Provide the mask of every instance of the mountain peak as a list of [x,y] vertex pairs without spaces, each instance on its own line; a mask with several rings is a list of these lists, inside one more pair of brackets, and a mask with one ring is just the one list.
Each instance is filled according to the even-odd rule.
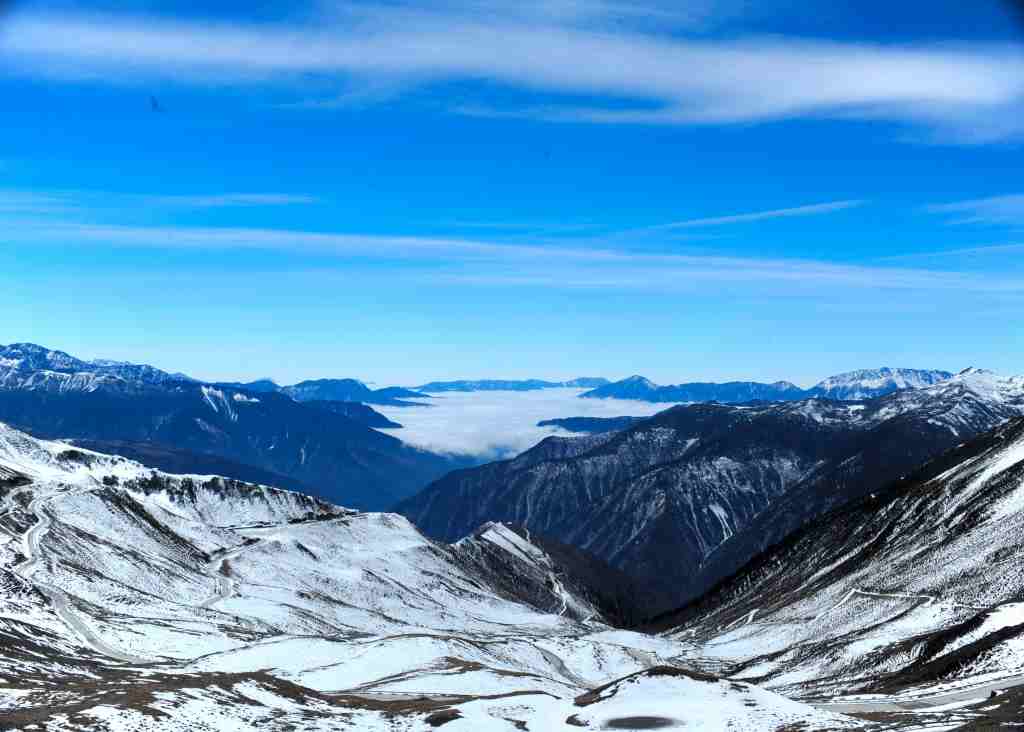
[[809,395],[839,400],[855,400],[872,398],[903,389],[916,389],[934,385],[948,380],[954,376],[948,371],[901,368],[895,368],[884,366],[873,369],[863,369],[840,373],[824,379],[809,390]]
[[638,375],[634,375],[622,380],[619,384],[629,384],[642,385],[651,389],[658,388],[656,384],[645,377]]
[[997,376],[993,371],[971,366],[973,367],[967,367],[956,374],[957,377],[966,377],[982,375],[987,376]]
[[50,349],[34,343],[15,343],[0,347],[0,357],[8,366],[24,370],[37,370],[41,369],[60,370],[68,370],[85,366],[85,363],[64,352]]

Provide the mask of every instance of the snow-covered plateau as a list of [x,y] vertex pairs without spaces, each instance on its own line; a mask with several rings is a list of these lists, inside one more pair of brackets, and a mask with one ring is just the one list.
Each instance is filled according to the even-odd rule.
[[208,476],[171,476],[122,458],[43,440],[0,425],[0,727],[10,729],[85,730],[398,730],[564,729],[621,718],[670,715],[673,694],[724,703],[716,718],[759,730],[764,719],[780,724],[834,720],[842,727],[843,718],[748,687],[674,671],[684,646],[676,640],[614,629],[605,622],[601,608],[537,545],[502,524],[491,524],[454,546],[426,540],[403,516],[350,511],[298,493]]
[[[877,525],[858,515],[855,526],[819,530],[833,539],[798,539],[781,575],[754,574],[692,609],[639,632],[617,628],[605,598],[528,531],[490,522],[453,545],[429,540],[400,515],[351,511],[296,492],[210,476],[165,474],[132,461],[33,437],[0,424],[0,729],[144,731],[225,730],[381,730],[475,732],[495,730],[662,729],[749,730],[927,729],[1012,715],[1024,666],[1016,641],[1022,620],[1017,566],[1024,430],[1018,423],[970,444],[891,496],[869,499]],[[888,675],[909,670],[914,684],[901,686]],[[950,653],[960,664],[934,666]]]

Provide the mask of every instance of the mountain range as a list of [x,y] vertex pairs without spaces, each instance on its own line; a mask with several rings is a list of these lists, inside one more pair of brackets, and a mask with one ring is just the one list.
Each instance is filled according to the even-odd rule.
[[454,545],[431,541],[399,515],[352,511],[302,494],[218,477],[164,474],[128,459],[34,438],[0,424],[0,679],[4,686],[0,725],[9,729],[98,730],[367,730],[506,730],[647,729],[848,730],[998,729],[1019,720],[1024,674],[1024,613],[1019,565],[1024,479],[1024,420],[1017,419],[814,521],[690,604],[654,619],[637,632],[615,627],[634,587],[596,560],[505,523],[484,524]]
[[452,472],[397,507],[428,535],[453,541],[487,520],[518,524],[594,554],[660,593],[664,604],[677,603],[696,595],[808,521],[910,471],[935,455],[1024,413],[1024,381],[969,370],[936,385],[851,403],[820,399],[750,405],[693,404],[677,406],[620,431],[579,438],[551,437],[514,459]]
[[555,382],[535,379],[519,380],[462,380],[439,382],[432,382],[415,387],[415,391],[430,393],[459,392],[494,391],[532,391],[553,388],[578,388],[591,389],[607,385],[609,380],[598,377],[580,377],[572,380],[561,382]]
[[297,401],[331,401],[406,407],[423,406],[418,402],[406,401],[410,399],[429,399],[430,395],[399,387],[388,387],[377,389],[372,389],[359,380],[349,378],[339,379],[325,379],[301,381],[293,385],[281,386],[269,379],[261,379],[250,382],[216,382],[215,386],[233,388],[262,393],[276,392],[284,394]]
[[[668,693],[718,702],[724,722],[815,722],[845,719],[743,684],[732,684],[670,666],[684,645],[611,627],[618,597],[600,566],[584,567],[565,550],[550,550],[502,524],[488,524],[455,545],[432,542],[395,514],[359,513],[297,493],[215,477],[167,475],[125,459],[40,440],[0,425],[0,538],[0,595],[5,609],[0,629],[0,677],[5,687],[0,726],[19,729],[94,730],[428,730],[465,718],[477,729],[571,730],[578,723],[600,725],[640,713]],[[606,593],[588,582],[602,575]]]
[[146,456],[154,466],[192,473],[216,467],[218,472],[242,479],[285,476],[273,482],[359,508],[385,508],[462,463],[411,447],[368,426],[386,419],[368,408],[321,401],[302,403],[284,393],[215,386],[169,374],[148,366],[85,362],[59,352],[22,344],[0,348],[0,420],[42,437],[86,440],[94,448],[121,450],[133,456]]
[[[214,385],[143,365],[77,359],[59,352],[23,344],[0,348],[0,421],[0,470],[0,728],[66,730],[429,730],[724,729],[993,729],[1018,720],[1024,707],[1024,590],[1020,569],[1024,512],[1024,382],[971,368],[954,375],[875,370],[826,379],[812,397],[681,404],[646,418],[558,418],[544,421],[580,436],[548,438],[511,460],[469,467],[411,448],[367,425],[395,425],[365,403],[302,392],[303,402],[268,382]],[[399,504],[402,514],[353,511],[355,505]],[[410,396],[396,390],[369,390],[399,401]]]
[[815,397],[839,400],[871,399],[904,389],[920,388],[936,384],[954,376],[949,372],[933,370],[899,369],[885,368],[858,370],[829,377],[809,389],[803,389],[787,381],[770,383],[746,382],[707,383],[702,382],[660,386],[641,376],[634,376],[593,389],[580,395],[583,398],[628,399],[652,402],[703,402],[740,403],[756,401],[794,401]]

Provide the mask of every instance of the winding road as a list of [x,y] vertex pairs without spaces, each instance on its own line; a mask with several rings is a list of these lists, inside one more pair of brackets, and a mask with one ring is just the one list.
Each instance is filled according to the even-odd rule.
[[11,569],[24,579],[31,580],[34,587],[47,597],[59,618],[83,641],[96,652],[126,663],[137,664],[145,664],[152,663],[152,659],[143,658],[126,653],[108,644],[89,628],[72,608],[70,596],[58,587],[31,578],[40,564],[41,542],[43,536],[50,528],[52,522],[45,505],[62,497],[90,491],[95,487],[77,491],[58,491],[34,496],[28,507],[29,512],[35,515],[36,521],[22,536],[22,548],[25,559]]
[[236,584],[224,570],[224,562],[239,555],[245,549],[259,543],[261,539],[253,539],[235,547],[224,550],[209,561],[206,566],[206,573],[213,578],[215,583],[215,593],[202,601],[199,606],[208,609],[213,609],[216,604],[237,594]]
[[909,696],[895,696],[877,699],[859,699],[844,701],[840,698],[834,701],[811,702],[818,709],[841,713],[864,713],[894,711],[921,711],[950,704],[975,700],[983,701],[993,692],[1024,685],[1024,675],[1018,675],[983,684],[940,692]]

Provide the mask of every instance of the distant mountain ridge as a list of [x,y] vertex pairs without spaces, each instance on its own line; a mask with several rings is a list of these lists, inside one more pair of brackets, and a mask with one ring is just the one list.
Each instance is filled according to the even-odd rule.
[[182,472],[202,472],[211,468],[232,478],[264,480],[264,476],[283,476],[291,487],[359,508],[386,508],[455,467],[466,464],[411,447],[367,425],[390,427],[397,425],[364,405],[324,399],[307,405],[283,393],[209,384],[148,366],[105,361],[89,362],[30,343],[0,347],[0,420],[45,438],[82,440],[98,446],[115,444],[131,455],[151,455],[157,463]]
[[[104,386],[163,385],[177,382],[206,383],[181,373],[170,373],[149,365],[103,359],[88,361],[77,358],[64,352],[29,343],[16,343],[0,347],[0,387],[56,391],[92,391]],[[428,399],[429,395],[400,387],[370,388],[357,379],[326,379],[310,380],[287,386],[280,386],[270,379],[261,379],[250,382],[214,382],[212,386],[261,393],[282,393],[297,401],[333,401],[394,406],[422,406],[404,399]]]
[[608,398],[638,400],[652,402],[704,402],[737,403],[753,401],[790,401],[805,397],[805,391],[791,383],[782,381],[771,384],[752,382],[707,383],[701,382],[664,386],[660,386],[641,376],[636,375],[620,381],[600,387],[582,394],[581,398]]
[[373,428],[402,428],[401,424],[389,419],[366,404],[356,402],[324,400],[315,400],[304,403],[310,406],[322,409],[339,414]]
[[554,388],[578,388],[591,389],[610,384],[608,380],[601,377],[580,377],[569,381],[557,382],[536,379],[516,380],[461,380],[441,382],[432,382],[415,387],[415,391],[430,393],[492,391],[530,391]]
[[371,389],[362,382],[355,379],[319,379],[300,382],[296,384],[279,388],[280,392],[299,402],[318,401],[357,402],[368,404],[395,406],[423,406],[403,399],[411,398],[429,398],[429,395],[420,393],[400,387],[388,387],[380,389]]
[[325,402],[329,401],[394,406],[423,406],[422,404],[404,401],[408,399],[429,399],[431,395],[400,387],[387,387],[373,390],[360,380],[348,378],[339,379],[325,378],[304,381],[291,385],[282,386],[270,379],[261,379],[250,382],[217,382],[214,386],[244,389],[262,393],[276,392],[287,395],[296,401],[305,402],[316,401]]
[[197,382],[189,376],[179,373],[169,373],[149,365],[102,359],[87,361],[72,356],[64,352],[29,343],[17,343],[8,345],[0,345],[0,388],[22,388],[52,391],[92,391],[105,384],[132,384],[160,385],[178,382]]
[[[852,371],[828,377],[809,389],[803,389],[788,381],[769,383],[739,381],[719,383],[705,381],[661,386],[637,374],[614,383],[602,377],[581,377],[567,381],[552,381],[537,379],[513,380],[475,380],[435,381],[411,389],[397,386],[372,389],[363,382],[352,378],[323,378],[282,386],[269,379],[246,382],[215,382],[214,386],[264,393],[279,392],[297,401],[331,401],[394,406],[423,406],[422,401],[437,393],[492,391],[530,391],[554,388],[589,389],[580,397],[637,400],[658,403],[691,402],[741,403],[759,401],[793,401],[813,397],[841,400],[869,399],[904,389],[923,388],[949,379],[954,375],[947,371],[881,367]],[[141,384],[164,384],[176,382],[201,382],[183,373],[169,373],[149,365],[101,359],[86,362],[64,352],[29,343],[17,343],[0,347],[0,388],[90,391],[105,383]]]
[[636,375],[599,387],[580,395],[584,398],[641,400],[654,403],[693,402],[741,403],[759,401],[794,401],[814,397],[843,401],[875,398],[903,389],[923,388],[947,380],[954,375],[950,372],[937,370],[897,369],[883,367],[878,369],[865,369],[848,372],[827,378],[809,389],[803,389],[788,381],[770,383],[750,382],[697,382],[672,385],[658,385],[642,376]]

